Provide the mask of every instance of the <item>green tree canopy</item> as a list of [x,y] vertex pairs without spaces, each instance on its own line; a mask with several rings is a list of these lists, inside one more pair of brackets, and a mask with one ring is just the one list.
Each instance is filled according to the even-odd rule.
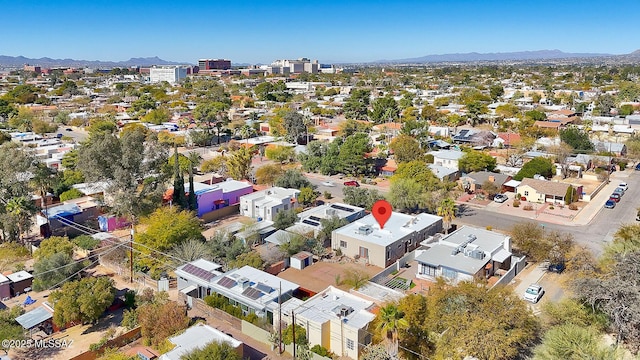
[[289,210],[284,210],[277,213],[273,219],[274,223],[274,227],[281,230],[285,229],[293,225],[298,219],[295,209],[291,209]]
[[374,189],[368,189],[360,187],[343,187],[342,191],[344,196],[344,202],[350,205],[364,208],[370,210],[376,201],[384,199],[384,195],[380,194],[378,190]]
[[369,136],[363,133],[357,133],[346,138],[340,147],[338,158],[339,163],[344,173],[356,176],[364,174],[371,170],[370,166],[370,162],[365,156],[365,154],[371,151],[372,147]]
[[91,277],[67,283],[59,290],[52,292],[49,297],[54,307],[54,311],[53,320],[56,325],[61,327],[73,322],[90,323],[95,322],[114,301],[116,290],[111,279],[104,277],[95,278]]
[[74,244],[66,237],[61,237],[53,236],[42,241],[38,250],[34,252],[34,257],[36,260],[51,256],[57,253],[61,253],[70,256],[72,256],[74,248]]
[[583,153],[593,151],[594,147],[593,143],[591,142],[587,133],[576,127],[570,127],[560,131],[560,139],[564,142],[572,147],[575,151]]
[[310,182],[299,170],[293,169],[288,169],[274,181],[274,186],[293,189],[312,188],[314,187]]
[[534,175],[540,175],[546,178],[550,178],[553,174],[553,164],[550,159],[542,157],[536,157],[523,165],[523,166],[514,177],[514,179],[520,181],[525,178],[533,178]]
[[[23,314],[25,310],[20,306],[15,306],[11,308],[7,308],[0,310],[0,339],[3,340],[7,339],[16,340],[20,340],[24,339],[24,329],[15,320],[15,318]],[[7,351],[11,349],[4,346],[4,340],[2,345],[0,345],[0,349]]]
[[567,324],[554,327],[545,333],[541,344],[535,348],[533,360],[579,359],[606,360],[614,360],[621,359],[622,352],[613,347],[607,346],[604,342],[602,334],[597,333],[594,329],[586,327],[582,327],[572,324]]
[[227,343],[225,342],[212,341],[201,348],[198,348],[187,353],[181,356],[181,360],[242,360],[242,359],[238,352]]
[[392,183],[400,180],[411,180],[416,182],[427,191],[432,191],[436,190],[442,186],[441,182],[435,175],[428,166],[427,163],[421,160],[414,160],[405,163],[401,163],[395,173],[391,180]]
[[497,162],[495,158],[490,155],[480,151],[470,150],[472,151],[467,152],[459,159],[458,166],[460,170],[467,173],[481,171],[485,170],[488,171],[493,171],[496,166]]
[[370,100],[370,92],[369,90],[354,88],[351,92],[350,96],[343,105],[343,110],[344,114],[347,119],[360,120],[366,120],[368,112],[368,107]]
[[420,149],[420,145],[418,141],[414,138],[410,136],[406,135],[400,135],[393,138],[388,147],[394,152],[394,157],[398,163],[406,162],[421,159],[423,151]]
[[[175,208],[167,207],[161,207],[149,216],[142,219],[140,223],[145,231],[136,234],[136,241],[159,251],[167,251],[176,245],[181,243],[190,239],[202,239],[200,221],[192,212],[186,211],[180,211]],[[148,248],[141,248],[140,250],[145,253],[149,253]]]
[[372,110],[369,115],[371,120],[377,123],[381,123],[397,119],[399,112],[398,106],[396,102],[392,96],[388,95],[386,96],[375,99],[372,105]]

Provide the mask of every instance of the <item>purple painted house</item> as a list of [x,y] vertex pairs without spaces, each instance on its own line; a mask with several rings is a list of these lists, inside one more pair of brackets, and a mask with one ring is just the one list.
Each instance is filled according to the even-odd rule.
[[[194,188],[198,204],[197,215],[199,217],[206,213],[239,203],[239,197],[253,192],[253,187],[251,184],[231,179],[222,182],[211,185],[196,182],[194,184]],[[189,192],[189,184],[185,184],[185,188],[186,192]]]

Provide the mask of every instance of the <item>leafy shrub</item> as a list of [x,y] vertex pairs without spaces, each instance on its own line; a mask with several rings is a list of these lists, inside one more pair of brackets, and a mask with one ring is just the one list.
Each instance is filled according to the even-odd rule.
[[492,226],[488,225],[487,227],[486,225],[486,230],[491,231],[492,231]]
[[572,203],[573,204],[571,204],[568,206],[570,210],[578,210],[578,209],[577,205],[576,205]]
[[548,208],[551,210],[555,209],[554,208],[553,204],[552,206],[551,204]]
[[60,197],[60,201],[65,201],[82,197],[84,194],[77,189],[73,188],[60,194],[59,199]]
[[323,195],[325,199],[330,199],[332,198],[332,194],[328,191],[325,191]]
[[95,248],[100,242],[100,240],[95,239],[88,235],[81,235],[73,239],[73,243],[77,246],[85,250],[91,250]]
[[334,359],[333,358],[335,357],[335,354],[329,351],[329,350],[322,346],[318,344],[316,345],[315,345],[309,350],[321,356]]
[[523,210],[527,211],[531,211],[533,210],[533,206],[531,205],[525,205],[523,208]]
[[520,200],[514,200],[513,203],[513,207],[517,207],[516,208],[520,206]]

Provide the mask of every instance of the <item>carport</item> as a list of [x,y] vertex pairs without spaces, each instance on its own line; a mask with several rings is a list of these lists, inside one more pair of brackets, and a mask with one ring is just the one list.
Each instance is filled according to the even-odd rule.
[[54,314],[43,305],[20,316],[15,319],[24,329],[29,331],[29,336],[32,337],[34,332],[39,326],[44,324],[51,320]]

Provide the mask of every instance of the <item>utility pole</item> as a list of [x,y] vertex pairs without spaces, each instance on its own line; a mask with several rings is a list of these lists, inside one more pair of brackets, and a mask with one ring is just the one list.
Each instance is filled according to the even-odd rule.
[[296,358],[296,345],[295,330],[296,332],[295,325],[295,316],[294,311],[293,309],[291,313],[292,317],[292,335],[293,353],[293,359],[295,360]]
[[280,281],[279,290],[279,294],[278,298],[279,308],[278,329],[279,333],[278,342],[278,346],[279,354],[282,354],[282,305],[281,296],[282,286]]
[[132,222],[130,232],[130,283],[133,283],[133,247],[134,229],[134,225]]

